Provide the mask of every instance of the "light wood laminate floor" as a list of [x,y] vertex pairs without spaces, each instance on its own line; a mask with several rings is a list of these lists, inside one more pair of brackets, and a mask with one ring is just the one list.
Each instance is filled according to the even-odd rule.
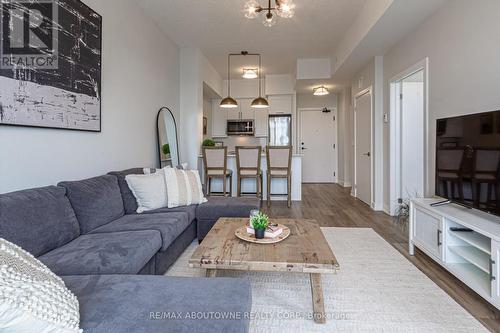
[[350,189],[334,184],[304,184],[302,188],[302,202],[293,202],[291,208],[287,208],[286,202],[272,202],[271,207],[267,208],[265,204],[262,205],[264,211],[272,217],[299,218],[308,218],[317,220],[320,225],[326,227],[349,227],[372,228],[389,243],[413,263],[418,268],[483,324],[492,332],[500,332],[500,312],[423,253],[417,250],[416,256],[409,256],[408,249],[408,231],[406,226],[402,226],[395,222],[393,218],[384,213],[372,211],[366,204],[350,196]]

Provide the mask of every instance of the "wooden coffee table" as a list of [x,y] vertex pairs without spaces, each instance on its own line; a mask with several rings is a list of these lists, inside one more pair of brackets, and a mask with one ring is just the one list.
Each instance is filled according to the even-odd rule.
[[249,218],[220,218],[196,250],[189,261],[190,267],[205,268],[207,277],[216,277],[218,270],[232,270],[277,272],[306,273],[310,274],[314,317],[315,322],[322,323],[326,322],[321,278],[321,274],[328,274],[335,273],[339,269],[339,265],[316,221],[299,219],[272,219],[270,223],[279,223],[288,226],[291,231],[290,237],[279,243],[266,245],[249,243],[239,239],[235,235],[235,230],[246,223]]

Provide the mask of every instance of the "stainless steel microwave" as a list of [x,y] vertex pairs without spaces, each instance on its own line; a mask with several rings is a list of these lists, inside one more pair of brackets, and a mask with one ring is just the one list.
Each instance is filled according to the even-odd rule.
[[254,121],[252,120],[228,120],[227,123],[227,135],[254,135]]

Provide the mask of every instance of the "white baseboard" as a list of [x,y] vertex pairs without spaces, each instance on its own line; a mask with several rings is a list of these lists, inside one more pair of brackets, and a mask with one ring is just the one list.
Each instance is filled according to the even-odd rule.
[[338,184],[342,186],[343,187],[352,187],[352,184],[349,182],[347,182],[343,180],[339,180]]

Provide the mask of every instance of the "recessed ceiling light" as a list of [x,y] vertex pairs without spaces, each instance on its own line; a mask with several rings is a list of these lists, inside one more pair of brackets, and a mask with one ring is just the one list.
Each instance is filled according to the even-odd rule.
[[258,77],[258,69],[256,68],[244,68],[243,71],[243,75],[242,77],[246,79],[254,79]]
[[323,85],[320,86],[313,89],[313,95],[318,96],[324,96],[329,94],[330,93],[328,89]]

